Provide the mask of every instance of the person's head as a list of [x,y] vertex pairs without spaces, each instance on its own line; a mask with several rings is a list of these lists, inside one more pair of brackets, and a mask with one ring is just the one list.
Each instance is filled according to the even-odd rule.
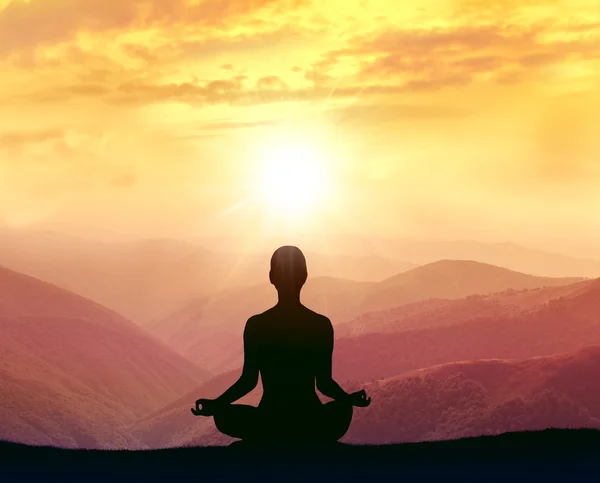
[[281,292],[299,293],[307,278],[307,269],[306,260],[301,250],[294,246],[283,246],[276,250],[271,259],[271,267],[269,277],[272,284]]

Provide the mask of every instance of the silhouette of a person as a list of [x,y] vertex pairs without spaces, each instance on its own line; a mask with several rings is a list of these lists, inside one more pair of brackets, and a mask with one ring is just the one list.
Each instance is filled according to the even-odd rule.
[[[275,251],[271,260],[270,281],[278,291],[278,303],[266,312],[252,317],[247,321],[244,332],[244,362],[241,377],[217,399],[199,399],[191,412],[197,416],[213,416],[218,430],[227,435],[249,441],[330,442],[335,442],[347,432],[352,418],[353,406],[366,407],[371,403],[364,390],[348,394],[332,378],[332,358],[334,342],[333,328],[329,319],[308,309],[300,301],[300,292],[307,278],[306,259],[297,247],[285,246]],[[258,407],[233,403],[253,390],[257,386],[259,374],[262,380],[263,394]],[[315,382],[317,390],[334,401],[322,404],[315,390]]]

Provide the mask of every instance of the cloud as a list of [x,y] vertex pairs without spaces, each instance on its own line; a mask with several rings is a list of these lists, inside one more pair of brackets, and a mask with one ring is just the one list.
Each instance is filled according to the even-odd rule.
[[199,39],[185,40],[177,43],[169,54],[172,60],[184,60],[198,59],[209,56],[214,57],[239,53],[250,53],[277,46],[284,48],[286,43],[305,40],[305,33],[293,24],[274,28],[234,35],[230,33],[212,37]]
[[126,2],[119,0],[95,0],[91,1],[65,0],[33,0],[29,2],[17,1],[11,2],[4,10],[0,11],[0,57],[12,52],[43,45],[58,43],[72,39],[77,32],[85,30],[92,31],[100,31],[129,28],[139,16],[139,2],[134,1]]
[[221,137],[224,133],[220,133],[204,133],[184,135],[171,136],[170,141],[178,142],[185,141],[194,141],[207,139],[211,139]]
[[169,141],[181,142],[182,141],[193,141],[209,139],[220,137],[227,134],[228,131],[232,131],[256,128],[260,127],[276,125],[278,121],[274,119],[269,120],[251,121],[242,121],[228,120],[209,122],[203,123],[197,126],[193,126],[186,130],[186,134],[169,135]]
[[[408,83],[403,85],[394,85],[380,84],[347,86],[335,89],[325,86],[318,85],[302,88],[292,88],[275,76],[269,76],[260,80],[254,88],[245,84],[243,75],[234,78],[215,80],[203,83],[196,82],[176,83],[162,85],[140,84],[130,84],[121,87],[118,93],[107,98],[108,102],[130,105],[140,105],[159,102],[179,102],[191,105],[211,105],[218,104],[241,105],[254,105],[278,102],[307,101],[341,98],[362,98],[373,95],[386,95],[425,89],[429,86],[419,86]],[[457,85],[459,79],[441,79],[448,85]]]
[[184,0],[32,0],[27,2],[21,1],[13,1],[0,12],[0,58],[13,52],[70,41],[80,32],[104,33],[114,31],[126,31],[136,28],[174,27],[189,26],[220,29],[237,24],[246,18],[251,21],[254,14],[265,10],[275,14],[294,10],[306,4],[305,0],[206,0],[194,3]]
[[397,122],[403,120],[431,120],[464,118],[470,114],[469,109],[437,104],[413,104],[384,104],[362,105],[354,105],[331,109],[327,112],[337,119],[352,121],[356,121],[373,125],[378,125]]
[[375,60],[365,62],[361,72],[362,78],[400,76],[412,76],[411,85],[418,89],[431,89],[456,84],[465,84],[474,74],[494,71],[514,61],[510,57],[510,53],[521,51],[535,44],[535,40],[538,30],[531,28],[502,28],[494,26],[482,27],[461,26],[447,29],[435,29],[397,30],[387,31],[370,38],[357,40],[356,49],[360,50],[362,55],[378,55]]
[[137,44],[125,44],[121,47],[124,53],[133,58],[141,59],[146,62],[154,62],[157,60],[157,56],[155,52],[151,49],[143,45]]
[[0,133],[0,149],[15,149],[19,150],[29,145],[43,143],[51,141],[55,141],[63,139],[65,135],[65,131],[58,129],[44,129],[44,130],[17,132],[10,132]]
[[518,84],[524,81],[528,78],[527,72],[522,69],[513,69],[508,69],[498,72],[495,78],[495,82],[501,85],[511,85]]
[[[339,39],[338,48],[319,52],[319,47],[313,51],[313,62],[301,67],[297,64],[287,64],[283,73],[276,64],[252,71],[252,79],[233,74],[246,71],[238,56],[255,53],[275,45],[285,48],[285,42],[305,39],[303,31],[292,23],[269,24],[268,30],[256,32],[222,29],[204,37],[197,36],[203,29],[178,29],[177,25],[216,24],[255,12],[291,11],[304,5],[305,1],[248,0],[239,2],[210,0],[192,5],[183,0],[137,0],[124,7],[120,1],[106,0],[107,10],[94,25],[98,29],[104,28],[104,18],[120,19],[116,26],[133,20],[142,28],[163,24],[167,18],[174,22],[160,36],[158,45],[128,42],[117,46],[126,57],[146,63],[142,67],[110,59],[95,51],[86,52],[73,44],[60,58],[48,61],[44,66],[68,69],[70,75],[27,95],[14,96],[20,101],[57,103],[76,98],[96,98],[112,105],[133,106],[169,102],[178,102],[194,106],[224,104],[242,105],[388,94],[424,93],[449,88],[464,87],[481,80],[507,84],[531,80],[538,76],[537,67],[576,59],[580,61],[600,58],[599,25],[594,22],[571,22],[560,25],[550,22],[519,25],[508,22],[478,26],[455,23],[443,28],[376,27],[370,32]],[[20,21],[30,19],[37,10],[48,13],[38,0],[12,4],[0,14],[0,24],[14,4],[25,13]],[[186,70],[188,66],[209,66],[211,60],[226,78],[198,79],[196,70]],[[81,2],[79,9],[68,14],[85,19],[95,12],[94,2]],[[75,0],[48,0],[47,4],[58,10],[72,4]],[[295,76],[294,83],[285,76],[291,70],[304,76]],[[204,10],[204,18],[197,11],[201,6]]]
[[490,26],[460,26],[451,28],[419,29],[392,29],[377,34],[372,38],[365,38],[360,42],[361,50],[368,52],[376,52],[413,53],[450,52],[462,49],[472,49],[481,50],[492,47],[501,46],[519,46],[532,42],[541,28],[506,27]]
[[208,104],[231,103],[240,99],[244,93],[243,84],[244,76],[236,76],[231,78],[214,80],[203,83],[195,82],[160,84],[154,84],[138,82],[132,82],[120,85],[117,90],[110,95],[108,101],[119,104],[144,104],[169,101],[177,101],[190,104]]
[[325,84],[331,81],[333,78],[331,75],[324,73],[313,68],[306,70],[304,77],[308,80],[312,82],[316,85]]
[[242,129],[266,126],[274,125],[277,121],[273,120],[253,121],[248,122],[228,120],[226,121],[221,121],[206,123],[202,124],[199,129],[202,131],[218,131],[231,130]]
[[273,75],[269,75],[271,76],[266,76],[261,78],[257,81],[256,86],[259,89],[285,90],[289,89],[288,85],[284,82],[277,76]]
[[[218,32],[208,36],[205,30],[193,32],[188,35],[180,34],[176,31],[165,31],[158,41],[153,41],[152,45],[137,43],[126,43],[120,46],[122,53],[133,60],[142,61],[147,65],[158,66],[172,65],[180,66],[186,63],[196,63],[203,60],[213,60],[219,63],[219,69],[226,71],[234,71],[232,62],[221,63],[229,57],[240,54],[246,54],[277,46],[281,46],[288,42],[301,41],[305,38],[305,33],[296,26],[271,26],[265,30],[240,33],[233,33],[229,31]],[[204,36],[197,33],[202,31]]]
[[137,175],[130,173],[126,173],[113,177],[111,184],[116,187],[123,188],[132,186],[136,184],[137,180]]
[[587,110],[574,99],[570,105],[552,105],[536,124],[533,137],[534,147],[537,151],[536,162],[531,164],[538,179],[560,183],[564,183],[571,180],[579,182],[583,180],[597,180],[597,176],[600,172],[599,149],[596,131],[595,113]]
[[350,85],[333,88],[324,83],[316,83],[309,87],[291,87],[276,76],[266,76],[261,78],[252,86],[248,84],[245,76],[238,75],[230,78],[203,81],[196,80],[178,83],[154,83],[141,79],[134,79],[112,88],[102,85],[76,85],[54,88],[48,88],[31,94],[19,96],[18,101],[28,100],[34,103],[60,103],[79,98],[97,98],[108,104],[120,106],[139,106],[172,102],[186,104],[192,106],[215,105],[256,105],[283,102],[365,98],[372,96],[425,92],[442,88],[467,85],[472,79],[467,75],[446,75],[430,80],[411,79],[397,84],[375,83]]
[[362,83],[394,81],[404,85],[406,91],[433,90],[451,86],[468,85],[478,74],[490,74],[504,83],[508,81],[516,82],[525,76],[505,72],[526,69],[533,71],[539,66],[568,61],[573,58],[581,62],[600,59],[600,27],[597,23],[585,22],[578,24],[573,22],[563,25],[547,22],[529,25],[501,24],[480,26],[474,25],[458,25],[442,28],[391,28],[355,37],[349,40],[346,47],[327,52],[306,72],[314,80],[327,80],[334,67],[352,62],[358,65],[357,77]]
[[504,66],[507,62],[505,56],[495,55],[481,55],[477,56],[472,56],[459,59],[453,62],[453,66],[467,71],[471,73],[494,71]]
[[447,87],[458,87],[465,86],[471,83],[472,79],[470,75],[464,73],[462,74],[457,74],[443,75],[429,79],[414,79],[406,82],[404,85],[405,90],[414,92],[418,92],[438,90]]

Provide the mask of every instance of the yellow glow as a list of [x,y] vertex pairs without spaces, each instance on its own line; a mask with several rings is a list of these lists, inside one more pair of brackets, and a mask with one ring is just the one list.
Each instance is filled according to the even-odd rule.
[[81,234],[125,232],[137,236],[159,237],[216,233],[285,234],[334,231],[389,237],[476,238],[483,236],[500,240],[547,238],[554,244],[558,233],[588,244],[587,237],[600,238],[600,162],[599,116],[600,94],[600,35],[598,0],[537,0],[532,2],[475,0],[368,0],[226,2],[227,8],[206,8],[206,0],[103,2],[52,0],[0,0],[0,228],[6,223]]
[[274,144],[265,152],[261,172],[259,173],[258,196],[266,203],[270,210],[282,215],[299,215],[315,209],[318,204],[324,197],[327,186],[327,179],[324,161],[314,147],[298,142]]

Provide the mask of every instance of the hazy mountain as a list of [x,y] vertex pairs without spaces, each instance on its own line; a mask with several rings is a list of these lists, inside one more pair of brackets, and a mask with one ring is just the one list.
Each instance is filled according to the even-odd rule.
[[[189,409],[195,406],[195,401],[200,398],[216,398],[235,382],[240,374],[240,370],[234,370],[222,374],[195,388],[185,395],[172,403],[128,426],[129,432],[149,447],[156,448],[180,446],[196,441],[205,444],[227,444],[234,440],[217,432],[212,418],[202,417],[195,417]],[[260,385],[254,391],[238,402],[257,405],[262,392]]]
[[242,328],[236,331],[229,327],[205,326],[202,312],[196,312],[191,304],[180,311],[153,324],[148,326],[149,332],[158,339],[168,344],[171,348],[190,360],[216,374],[238,367],[241,363],[243,351],[242,334]]
[[395,274],[400,273],[415,268],[417,264],[401,260],[401,257],[383,257],[375,254],[369,255],[353,255],[320,253],[312,251],[305,251],[309,272],[309,276],[328,277],[371,282],[378,282]]
[[[217,295],[210,299],[202,299],[186,305],[164,318],[153,322],[146,326],[151,333],[189,359],[214,372],[220,372],[232,369],[240,365],[243,352],[242,341],[242,334],[245,323],[250,316],[264,311],[276,304],[278,296],[275,289],[269,282],[259,285],[226,291]],[[334,323],[353,317],[357,312],[361,299],[372,284],[324,277],[313,277],[308,280],[302,294],[302,301],[314,310],[328,315]]]
[[[12,269],[54,284],[98,302],[141,324],[160,318],[199,298],[212,297],[222,292],[267,282],[271,251],[258,254],[230,253],[207,250],[196,244],[180,240],[154,239],[126,242],[102,243],[45,231],[41,232],[13,231],[4,230],[0,234],[0,263]],[[324,255],[306,252],[311,277],[327,276],[362,281],[378,281],[413,267],[413,264],[375,256]]]
[[[472,260],[539,276],[556,277],[600,277],[600,260],[590,259],[584,256],[579,257],[532,248],[509,242],[493,243],[468,240],[441,240],[398,238],[384,238],[352,234],[334,234],[321,233],[296,236],[293,242],[305,250],[326,254],[361,256],[374,256],[422,265],[445,259],[456,260]],[[202,245],[233,252],[239,249],[239,240],[234,238],[219,238],[217,239],[202,239]],[[267,239],[264,243],[266,249],[279,243],[286,243],[283,239]]]
[[526,273],[549,277],[590,277],[594,278],[600,276],[600,261],[586,258],[579,258],[557,253],[553,253],[508,242],[502,243],[488,243],[465,240],[448,241],[436,240],[389,239],[377,241],[378,252],[381,256],[394,257],[421,265],[445,259],[460,260],[472,260]]
[[[343,441],[358,444],[379,444],[460,438],[472,436],[499,434],[504,432],[539,430],[551,427],[560,428],[600,428],[600,383],[596,375],[600,366],[600,347],[591,347],[572,353],[520,360],[482,360],[445,364],[362,385],[343,384],[349,391],[364,387],[373,401],[369,408],[356,408],[351,428]],[[185,415],[191,402],[205,393],[213,398],[235,380],[236,374],[228,373],[222,376],[214,391],[201,389],[136,425],[138,431],[133,433],[151,447],[160,447],[195,444],[206,445],[228,445],[232,439],[218,433],[211,418],[196,418],[192,420]],[[256,404],[261,394],[255,392],[243,402]]]
[[[248,318],[252,315],[263,312],[277,303],[277,290],[268,282],[257,285],[222,292],[208,299],[205,306],[205,317],[208,325],[223,326],[236,325],[235,329],[242,327]],[[327,314],[334,323],[348,319],[348,315],[355,313],[363,296],[374,284],[367,282],[359,282],[328,277],[309,277],[302,291],[301,298],[304,304],[316,311]]]
[[[130,433],[149,447],[154,448],[170,447],[194,444],[201,445],[226,445],[235,440],[217,431],[212,418],[196,417],[190,412],[190,408],[194,406],[196,400],[200,398],[215,398],[219,396],[237,380],[241,373],[240,368],[219,375],[191,391],[186,395],[152,414],[132,424],[127,428]],[[258,405],[262,394],[262,388],[259,380],[258,386],[249,394],[238,402],[242,404]],[[357,382],[344,383],[345,388],[349,390],[358,390]],[[328,399],[320,395],[323,402]]]
[[0,268],[0,365],[2,390],[0,394],[0,438],[39,443],[54,443],[64,445],[118,446],[130,442],[117,428],[123,424],[163,406],[207,378],[208,373],[191,363],[126,319],[104,307],[65,290],[11,270]]
[[[449,301],[423,302],[418,306],[398,307],[419,300],[428,300],[435,297],[456,298],[479,292],[485,293],[512,288],[516,289],[567,284],[577,279],[556,279],[531,276],[475,262],[465,261],[442,261],[408,271],[379,283],[358,282],[322,277],[310,277],[302,293],[302,302],[313,310],[327,315],[335,325],[355,318],[354,331],[360,332],[370,326],[368,321],[380,316],[386,321],[395,316],[384,313],[361,316],[359,314],[393,306],[395,312],[404,313],[400,318],[407,320],[419,313],[420,307],[430,312],[430,323],[436,316],[442,325],[451,318],[445,317],[444,310]],[[147,325],[148,330],[187,358],[216,373],[226,371],[240,366],[242,359],[242,333],[246,320],[252,315],[262,312],[277,302],[276,291],[272,285],[266,283],[222,292],[209,299],[202,299],[184,306],[170,315]],[[470,313],[473,317],[477,315],[506,314],[510,312],[500,306],[499,301],[475,299],[459,303],[465,306],[461,311],[458,303],[451,306],[454,318],[463,313]],[[341,334],[350,329],[344,324],[340,329]],[[417,323],[424,323],[424,317],[419,315]]]
[[206,293],[213,284],[218,265],[211,253],[191,244],[169,240],[151,240],[123,243],[99,243],[67,239],[63,242],[47,243],[34,237],[23,236],[10,240],[5,239],[0,251],[0,263],[10,268],[54,284],[102,304],[139,323],[143,323],[183,304],[200,293]]
[[597,376],[600,365],[600,347],[592,347],[570,354],[521,360],[485,360],[447,364],[410,373],[370,384],[365,387],[373,401],[370,407],[355,412],[354,420],[345,441],[372,444],[458,438],[469,436],[497,434],[504,432],[538,430],[551,427],[566,428],[600,427],[600,381]]
[[75,447],[94,448],[100,447],[115,448],[133,448],[142,447],[142,443],[120,427],[129,419],[129,410],[120,404],[99,394],[82,380],[27,352],[15,341],[4,340],[6,334],[2,334],[3,339],[0,343],[3,358],[0,362],[0,405],[0,439],[4,440],[65,447]]
[[395,308],[365,313],[345,323],[339,324],[336,328],[336,337],[355,336],[368,333],[398,332],[415,329],[421,329],[453,325],[475,320],[518,315],[523,311],[540,307],[555,298],[575,296],[594,283],[594,280],[586,280],[567,285],[529,289],[517,290],[510,289],[506,291],[483,295],[478,294],[470,295],[461,299],[429,299],[400,306]]
[[[366,282],[378,282],[396,274],[416,267],[416,264],[404,261],[396,257],[385,257],[375,254],[349,254],[332,251],[324,253],[311,249],[297,242],[306,257],[310,278],[321,277],[344,279]],[[235,266],[240,278],[247,281],[246,285],[263,283],[268,280],[268,275],[270,260],[274,250],[278,248],[279,244],[274,243],[266,246],[264,250],[243,255],[244,252],[227,252],[217,248],[214,252],[216,257],[222,260],[235,260]]]
[[[336,373],[342,380],[354,377],[362,380],[379,379],[416,369],[449,362],[490,358],[523,358],[541,356],[576,350],[589,345],[600,344],[600,279],[580,286],[572,293],[567,296],[552,300],[536,309],[524,310],[520,313],[476,318],[462,323],[449,312],[447,316],[449,321],[455,321],[451,325],[386,333],[369,333],[353,337],[342,337],[336,341],[336,352],[334,363]],[[413,321],[414,326],[419,327],[419,321]]]
[[[480,360],[527,358],[578,350],[600,342],[600,279],[575,283],[569,286],[519,291],[508,291],[488,296],[473,296],[460,300],[433,300],[398,308],[397,319],[382,333],[369,333],[350,337],[344,334],[336,340],[334,355],[335,376],[349,392],[371,381],[393,377],[389,380],[373,382],[367,387],[375,402],[370,409],[356,412],[357,420],[348,436],[351,441],[384,442],[396,434],[399,441],[452,437],[517,429],[540,428],[550,423],[561,426],[596,425],[596,414],[589,411],[595,400],[585,398],[586,383],[600,366],[600,349],[594,350],[586,371],[582,370],[586,352],[577,355],[534,360],[530,369],[529,362],[496,361],[489,362]],[[216,431],[210,419],[191,420],[186,413],[197,397],[216,397],[240,375],[240,368],[221,375],[177,401],[135,424],[135,435],[148,445],[207,444],[224,444],[231,441]],[[386,414],[394,428],[371,432],[370,420],[377,428],[386,426]],[[257,389],[246,399],[254,404],[258,401],[261,393]],[[568,364],[571,372],[558,383],[556,374],[567,374]],[[430,419],[424,418],[428,411],[432,412]],[[571,381],[569,391],[563,384]]]
[[337,338],[356,336],[371,333],[399,332],[408,330],[429,328],[452,325],[480,318],[504,316],[520,313],[523,308],[510,304],[504,304],[495,300],[491,296],[479,295],[472,295],[465,298],[452,300],[446,299],[432,299],[416,302],[385,310],[368,312],[336,327],[335,332]]
[[394,276],[376,284],[368,291],[361,306],[363,312],[391,308],[417,301],[432,298],[461,298],[471,294],[484,294],[512,289],[517,290],[547,286],[566,285],[581,280],[580,278],[559,278],[537,277],[486,264],[468,260],[442,260],[422,266]]
[[[342,385],[349,391],[365,388],[373,402],[370,407],[355,409],[352,425],[343,441],[358,444],[378,444],[446,439],[520,431],[538,430],[550,427],[563,428],[600,428],[600,383],[595,376],[600,366],[600,347],[589,347],[573,353],[519,360],[490,359],[445,364],[410,372],[366,384],[345,381]],[[228,445],[233,439],[218,433],[211,418],[194,418],[188,410],[198,397],[216,397],[238,378],[239,370],[220,375],[186,396],[131,426],[130,432],[149,446],[158,448],[186,445]],[[258,388],[244,399],[244,403],[256,405],[261,395]]]

